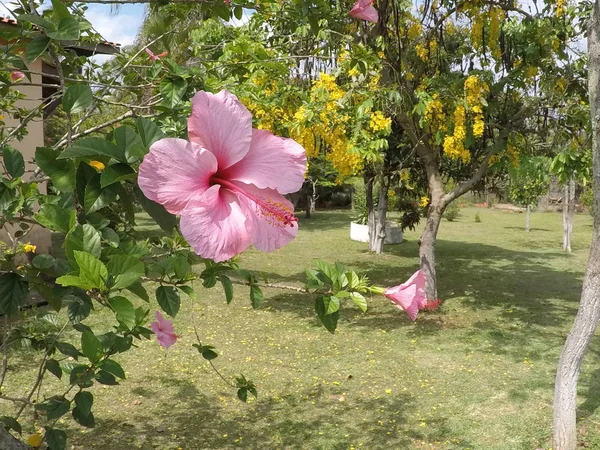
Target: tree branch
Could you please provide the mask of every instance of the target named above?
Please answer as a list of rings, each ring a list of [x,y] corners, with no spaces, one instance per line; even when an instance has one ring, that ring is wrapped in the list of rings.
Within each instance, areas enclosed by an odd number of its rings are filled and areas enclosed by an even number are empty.
[[[468,180],[456,186],[454,190],[444,196],[444,200],[445,204],[447,204],[471,190],[483,177],[487,171],[489,167],[489,163],[492,153],[490,152],[486,154],[486,155],[475,174]]]

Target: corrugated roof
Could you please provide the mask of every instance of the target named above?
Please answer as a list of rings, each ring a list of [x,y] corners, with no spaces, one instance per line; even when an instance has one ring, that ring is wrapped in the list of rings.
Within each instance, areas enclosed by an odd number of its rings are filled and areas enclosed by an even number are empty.
[[[10,25],[16,26],[18,25],[16,20],[14,19],[9,18],[0,16],[0,23],[4,23]],[[106,41],[101,43],[101,44],[108,45],[114,47],[120,47],[121,45],[122,44]]]

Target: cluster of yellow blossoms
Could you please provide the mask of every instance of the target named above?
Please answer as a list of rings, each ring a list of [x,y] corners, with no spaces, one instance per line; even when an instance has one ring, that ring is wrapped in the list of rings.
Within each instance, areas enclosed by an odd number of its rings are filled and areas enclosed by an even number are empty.
[[[427,44],[417,44],[415,47],[417,56],[423,61],[428,61],[430,54],[434,53],[437,48],[437,43],[434,39]]]
[[[437,130],[446,131],[446,117],[443,109],[443,105],[439,98],[439,94],[435,92],[432,96],[432,100],[425,106],[424,116],[427,122],[430,126],[430,130],[433,132]]]
[[[387,117],[380,111],[376,111],[371,114],[369,127],[375,132],[381,131],[385,131],[389,132],[391,129],[391,118]]]
[[[484,118],[481,100],[489,90],[489,88],[487,84],[476,76],[474,74],[466,79],[464,87],[467,105],[473,114],[473,135],[476,137],[482,137],[484,130]]]
[[[473,14],[471,32],[471,41],[476,50],[481,50],[483,47],[483,34],[484,24],[489,23],[488,33],[486,35],[486,41],[494,57],[498,59],[501,57],[501,50],[499,44],[500,41],[501,25],[506,16],[505,12],[502,8],[496,7],[492,7],[487,11],[483,12],[479,9],[473,10]]]
[[[310,99],[311,103],[322,105],[316,121],[306,125],[304,125],[308,120],[306,108],[302,106],[294,116],[295,121],[301,125],[297,128],[293,137],[306,149],[308,157],[314,157],[318,155],[321,143],[325,145],[328,149],[326,157],[338,172],[338,182],[358,172],[362,167],[362,159],[360,155],[352,151],[354,144],[347,136],[347,123],[351,118],[341,112],[339,101],[347,94],[337,84],[334,76],[329,74],[321,73],[318,80],[314,81],[311,90]]]
[[[454,128],[453,135],[444,137],[443,148],[444,153],[449,157],[453,159],[461,159],[466,163],[470,162],[471,156],[467,149],[465,149],[464,144],[466,137],[466,112],[464,106],[459,104],[454,111]]]
[[[557,0],[556,9],[556,15],[557,17],[561,17],[564,15],[566,4],[567,3],[566,0]]]

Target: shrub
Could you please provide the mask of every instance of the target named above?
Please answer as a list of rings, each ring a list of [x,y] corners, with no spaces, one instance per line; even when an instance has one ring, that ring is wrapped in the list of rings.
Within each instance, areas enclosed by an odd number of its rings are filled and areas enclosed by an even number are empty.
[[[594,206],[593,191],[591,185],[587,185],[589,186],[586,186],[583,192],[580,197],[580,201],[583,206],[585,206],[589,213],[592,215],[594,214],[593,207]]]
[[[476,223],[481,223],[481,218],[479,213],[476,213],[475,218],[476,219],[474,219]]]
[[[461,213],[460,210],[460,206],[456,203],[451,203],[446,209],[444,213],[443,217],[450,222],[454,221],[455,220],[460,217]]]

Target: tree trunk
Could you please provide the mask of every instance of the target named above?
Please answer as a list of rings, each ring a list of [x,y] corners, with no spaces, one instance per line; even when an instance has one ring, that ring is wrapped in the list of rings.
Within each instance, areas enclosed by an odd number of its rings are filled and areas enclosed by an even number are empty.
[[[306,207],[305,218],[310,219],[315,209],[316,201],[316,183],[309,180],[309,187],[306,198]]]
[[[564,188],[563,215],[563,250],[571,253],[571,238],[573,226],[573,220],[575,196],[575,181],[572,176]]]
[[[589,92],[593,134],[592,132],[594,203],[594,229],[587,269],[584,278],[580,306],[573,325],[560,354],[555,384],[553,426],[553,450],[575,450],[577,446],[576,413],[577,384],[582,362],[600,320],[600,84],[600,16],[600,0],[596,0],[593,9],[588,28],[588,88]]]
[[[5,450],[30,450],[30,447],[14,438],[11,434],[2,427],[0,427],[0,449]]]
[[[374,208],[373,193],[373,187],[375,178],[375,174],[373,173],[372,169],[365,169],[364,176],[366,203],[368,218],[369,249],[373,249],[376,235],[376,220]]]
[[[375,230],[375,236],[373,248],[369,249],[377,254],[383,253],[384,243],[386,235],[386,230],[385,230],[388,205],[388,198],[389,178],[384,174],[382,177],[380,190],[379,194]]]
[[[425,228],[419,240],[419,247],[420,267],[426,276],[426,280],[425,292],[428,300],[434,300],[438,299],[436,278],[435,255],[435,249],[438,231],[444,208],[432,203],[429,210]]]
[[[528,205],[526,207],[526,216],[525,231],[530,232],[531,230],[530,219],[531,211],[531,207],[532,206]]]

